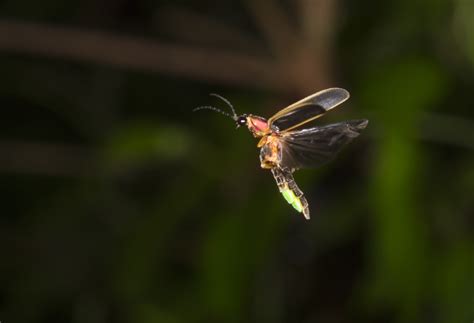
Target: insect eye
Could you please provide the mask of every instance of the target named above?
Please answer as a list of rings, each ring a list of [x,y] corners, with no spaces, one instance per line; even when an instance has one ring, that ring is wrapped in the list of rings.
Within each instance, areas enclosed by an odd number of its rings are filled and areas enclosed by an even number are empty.
[[[246,125],[247,121],[247,118],[244,116],[240,116],[237,120],[237,124],[241,126]]]

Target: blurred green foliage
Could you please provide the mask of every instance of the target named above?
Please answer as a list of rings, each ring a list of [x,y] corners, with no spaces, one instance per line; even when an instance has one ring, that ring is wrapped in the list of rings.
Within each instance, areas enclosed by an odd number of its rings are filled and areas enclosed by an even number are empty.
[[[2,209],[0,220],[0,322],[173,322],[471,322],[474,318],[474,244],[473,231],[474,197],[474,126],[471,91],[474,86],[474,7],[469,0],[393,1],[386,3],[367,1],[339,1],[337,32],[332,60],[338,66],[337,85],[351,90],[351,100],[324,120],[369,118],[369,128],[332,163],[317,170],[301,170],[294,175],[309,200],[313,218],[307,222],[282,199],[269,173],[259,168],[257,144],[245,129],[235,130],[231,120],[210,112],[191,113],[192,107],[216,103],[206,93],[219,92],[230,99],[238,111],[268,116],[290,99],[280,93],[219,84],[214,80],[191,81],[185,78],[19,53],[2,53],[0,98],[4,113],[0,121],[0,158]],[[156,26],[156,17],[171,1],[127,1],[68,4],[55,0],[36,2],[8,0],[0,4],[2,19],[23,19],[146,36],[163,33]],[[180,1],[178,5],[230,21],[249,32],[254,32],[241,1],[210,2]]]

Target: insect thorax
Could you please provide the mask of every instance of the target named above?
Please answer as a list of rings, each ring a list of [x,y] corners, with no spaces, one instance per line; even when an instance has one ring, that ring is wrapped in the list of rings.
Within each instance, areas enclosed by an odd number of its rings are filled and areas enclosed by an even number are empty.
[[[265,169],[270,169],[275,167],[279,165],[281,161],[281,145],[279,141],[278,137],[271,135],[264,138],[266,143],[262,147],[260,151],[260,155],[261,167]]]
[[[249,115],[247,118],[247,124],[249,129],[255,137],[260,137],[265,135],[269,133],[269,129],[268,124],[266,119],[258,116]]]

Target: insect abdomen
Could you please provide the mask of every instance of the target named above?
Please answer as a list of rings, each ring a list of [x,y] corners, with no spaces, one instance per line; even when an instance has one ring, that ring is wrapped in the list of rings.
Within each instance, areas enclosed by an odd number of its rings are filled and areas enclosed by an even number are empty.
[[[281,192],[282,194],[288,203],[292,205],[294,209],[298,211],[300,214],[303,210],[303,206],[301,202],[300,198],[298,198],[292,190],[288,188],[281,190]]]
[[[276,168],[272,168],[271,170],[280,191],[287,202],[292,205],[294,209],[303,214],[306,219],[309,219],[310,217],[309,209],[307,201],[303,193],[296,184],[292,175],[291,171],[287,169]]]

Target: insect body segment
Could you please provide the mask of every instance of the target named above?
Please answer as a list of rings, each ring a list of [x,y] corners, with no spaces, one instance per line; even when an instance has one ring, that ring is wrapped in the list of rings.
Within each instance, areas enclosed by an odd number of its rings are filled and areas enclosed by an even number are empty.
[[[330,88],[313,94],[281,110],[268,119],[257,116],[245,114],[238,116],[230,102],[217,94],[212,95],[222,100],[230,107],[232,115],[212,106],[199,107],[194,110],[208,109],[221,113],[233,119],[238,127],[246,125],[254,137],[261,138],[257,146],[260,150],[260,160],[262,169],[270,169],[275,179],[279,189],[286,201],[290,204],[308,220],[310,216],[308,203],[303,193],[296,184],[292,173],[299,168],[317,167],[331,160],[343,147],[360,134],[367,125],[369,120],[351,120],[323,126],[301,127],[320,117],[349,98],[349,92],[340,88]]]
[[[265,169],[272,169],[280,165],[282,157],[282,148],[280,140],[277,136],[271,135],[273,136],[267,136],[263,137],[259,143],[261,147],[260,153],[260,157],[261,167]]]
[[[250,115],[248,116],[247,117],[247,125],[249,130],[254,136],[255,137],[261,137],[271,132],[268,123],[264,118],[256,116]]]
[[[308,204],[306,199],[303,193],[296,184],[293,177],[292,172],[288,169],[282,169],[277,167],[272,169],[271,170],[280,191],[287,202],[292,205],[294,209],[303,214],[306,219],[310,219],[310,214]]]

